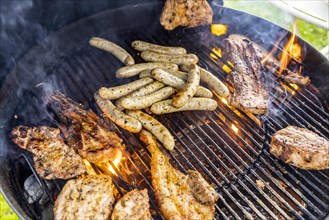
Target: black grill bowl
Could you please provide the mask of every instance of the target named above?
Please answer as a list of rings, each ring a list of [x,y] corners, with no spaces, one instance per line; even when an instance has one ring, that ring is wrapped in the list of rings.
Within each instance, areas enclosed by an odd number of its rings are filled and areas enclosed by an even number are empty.
[[[300,219],[323,219],[329,213],[329,171],[303,171],[282,163],[270,155],[268,151],[270,138],[274,132],[290,124],[308,128],[323,136],[328,138],[328,75],[329,63],[327,59],[307,43],[298,39],[304,50],[303,73],[311,78],[312,84],[295,89],[287,84],[287,88],[294,91],[293,95],[283,87],[275,73],[269,73],[274,81],[275,89],[271,93],[272,108],[266,116],[256,117],[237,110],[233,110],[216,97],[220,107],[213,112],[200,112],[178,113],[157,117],[174,134],[176,141],[176,148],[169,153],[173,165],[185,173],[189,169],[199,170],[221,195],[216,207],[216,219],[223,219],[271,219],[289,218]],[[141,62],[136,52],[130,46],[130,41],[138,39],[165,45],[181,46],[199,56],[201,66],[213,72],[222,80],[226,82],[226,74],[222,67],[223,59],[215,60],[210,58],[211,48],[222,47],[222,38],[211,35],[209,26],[189,29],[179,28],[170,32],[164,30],[158,22],[162,4],[156,3],[146,3],[102,12],[67,26],[45,40],[26,54],[6,78],[0,90],[1,153],[0,182],[2,193],[18,215],[24,219],[48,219],[52,217],[52,203],[42,206],[27,203],[22,190],[25,179],[34,172],[31,155],[19,149],[10,141],[8,136],[11,129],[18,125],[45,125],[56,126],[57,122],[42,100],[43,90],[49,93],[58,89],[74,100],[83,104],[100,114],[93,100],[93,94],[102,86],[114,86],[129,82],[133,79],[115,79],[115,71],[123,65],[113,56],[88,45],[89,39],[94,36],[103,37],[119,44],[132,54],[137,62]],[[246,35],[269,50],[278,39],[283,36],[281,47],[287,40],[291,33],[267,21],[251,15],[230,9],[214,6],[214,23],[222,23],[229,26],[229,34],[236,33]],[[149,188],[154,218],[162,219],[156,207],[153,192],[151,188],[149,168],[150,155],[137,137],[116,127],[111,126],[122,138],[127,146],[131,162],[136,167],[135,178],[142,181],[141,186]],[[65,181],[54,181],[58,194]],[[265,185],[264,190],[257,186],[256,181],[262,181]],[[230,128],[234,124],[240,129],[237,134]]]

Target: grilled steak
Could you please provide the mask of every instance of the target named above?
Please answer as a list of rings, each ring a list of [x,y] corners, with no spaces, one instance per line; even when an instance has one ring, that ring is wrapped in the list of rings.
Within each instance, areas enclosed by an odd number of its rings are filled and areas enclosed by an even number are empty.
[[[55,92],[50,98],[49,104],[56,114],[59,116],[60,120],[67,124],[69,137],[67,139],[68,145],[72,147],[84,158],[93,163],[99,163],[121,157],[123,149],[124,151],[126,147],[122,144],[122,140],[116,133],[109,131],[108,127],[101,118],[97,116],[94,112],[83,109],[82,106],[68,98],[66,98],[61,92]]]
[[[235,71],[230,72],[230,79],[234,86],[234,93],[230,95],[229,101],[231,106],[238,108],[244,111],[249,112],[256,114],[265,114],[267,110],[269,102],[268,93],[265,87],[265,84],[261,78],[261,66],[260,62],[258,58],[255,54],[255,50],[252,43],[247,40],[240,40],[238,41],[229,37],[226,40],[226,49],[228,52],[228,59],[234,66]]]
[[[329,169],[329,141],[321,137],[315,133],[307,129],[301,128],[294,126],[289,126],[285,128],[280,130],[273,134],[270,149],[270,153],[276,157],[284,162],[292,165],[299,168],[303,169],[312,170],[316,170]]]
[[[112,184],[111,178],[105,176],[95,175],[89,175],[84,177],[73,180],[68,181],[63,188],[56,201],[54,207],[54,219],[63,220],[70,220],[77,219],[75,220],[100,219],[109,219],[113,208],[113,204],[115,200],[113,195]]]
[[[138,190],[136,189],[132,191],[131,191],[126,194],[116,203],[112,213],[111,218],[113,220],[124,220],[128,219],[141,220],[148,220],[152,217],[151,216],[149,209],[149,197],[147,191],[147,189],[142,190]]]
[[[160,150],[155,139],[152,134],[142,129],[141,135],[141,139],[147,146],[152,155],[151,160],[151,167],[152,183],[160,210],[165,219],[199,219],[212,220],[214,217],[215,207],[215,203],[219,196],[216,192],[206,181],[201,175],[201,174],[195,171],[188,171],[188,175],[185,175],[179,171],[173,168],[169,162],[169,160]]]
[[[212,20],[213,13],[211,8],[206,0],[166,0],[160,19],[161,25],[167,30],[172,30],[179,26],[195,27],[195,26],[211,24]]]
[[[75,153],[73,149],[66,145],[60,135],[60,131],[59,129],[43,126],[38,127],[34,127],[18,126],[11,131],[10,138],[20,147],[33,153],[33,158],[36,170],[40,176],[46,179],[52,179],[56,178],[63,179],[69,179],[82,174],[86,171],[84,164],[81,157]]]
[[[263,48],[259,45],[254,42],[253,42],[248,38],[242,35],[241,35],[234,34],[229,36],[229,38],[235,41],[246,41],[250,42],[253,46],[256,55],[260,61],[266,59],[266,61],[264,65],[269,69],[275,71],[275,70],[280,68],[280,61],[271,55]],[[310,81],[309,77],[307,76],[302,76],[288,69],[286,69],[282,72],[286,74],[281,77],[288,83],[292,83],[304,85],[309,83]]]

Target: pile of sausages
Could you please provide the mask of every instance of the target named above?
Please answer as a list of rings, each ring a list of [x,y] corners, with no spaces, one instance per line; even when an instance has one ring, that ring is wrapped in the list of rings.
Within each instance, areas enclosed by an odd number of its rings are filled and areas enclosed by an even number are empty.
[[[198,110],[215,110],[217,106],[217,102],[212,99],[213,93],[208,89],[199,85],[200,81],[204,82],[206,85],[220,97],[226,97],[230,94],[228,88],[213,74],[197,65],[198,57],[194,54],[187,54],[186,48],[162,46],[137,40],[132,42],[131,46],[140,53],[141,58],[147,62],[136,64],[133,57],[125,50],[112,42],[99,38],[94,37],[89,40],[90,45],[106,51],[118,58],[126,66],[117,70],[116,77],[121,78],[127,78],[139,75],[139,79],[124,85],[109,88],[103,87],[98,90],[94,96],[96,102],[105,115],[117,125],[133,133],[138,133],[144,128],[152,133],[164,146],[167,150],[172,150],[175,145],[174,139],[166,127],[150,115],[142,111],[142,109],[157,115],[181,111]],[[114,105],[112,100],[116,100]]]

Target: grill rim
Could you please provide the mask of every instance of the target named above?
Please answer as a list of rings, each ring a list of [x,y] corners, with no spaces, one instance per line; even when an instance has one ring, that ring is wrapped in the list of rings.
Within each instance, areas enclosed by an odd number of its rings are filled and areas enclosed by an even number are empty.
[[[35,52],[37,54],[46,50],[43,44],[36,46],[29,51],[19,62],[19,63],[5,79],[0,91],[0,96],[2,101],[0,103],[0,112],[5,110],[1,108],[6,104],[2,104],[7,100],[3,97],[15,97],[14,91],[11,87],[15,87],[12,83],[13,81],[16,82],[16,80],[12,80],[11,76],[12,78],[16,74],[18,74],[20,66],[24,66],[24,62],[27,62],[31,56],[35,56]],[[107,10],[85,18],[62,28],[61,30],[57,32],[52,35],[47,37],[45,41],[49,40],[49,42],[52,42],[53,38],[60,38],[61,34],[67,35],[66,30],[75,29],[77,28],[77,23],[83,23],[89,20],[92,20],[99,17],[105,16],[113,12],[117,13],[121,10],[125,10],[127,8],[132,8],[131,4],[130,6],[126,6],[119,8]],[[5,178],[0,178],[0,188],[1,192],[7,201],[20,218],[29,219],[29,218],[15,199],[14,198],[9,192],[8,183],[7,184]],[[159,3],[147,3],[138,5],[139,8],[146,7],[150,8],[154,11],[157,6],[161,6],[161,4]],[[0,176],[6,176],[8,174],[7,170],[0,166]],[[75,43],[70,47],[63,47],[69,51],[75,45],[79,44],[80,41],[76,41],[79,43]],[[303,40],[303,41],[307,46],[308,48],[312,48],[316,51],[313,47]],[[6,133],[3,128],[1,130],[1,136]],[[323,57],[322,58],[326,59],[321,53],[317,54]],[[237,10],[229,9],[228,10],[236,11]],[[248,14],[250,16],[256,17],[256,16]],[[150,7],[147,5],[153,5]],[[126,26],[124,29],[128,29]],[[14,108],[8,108],[12,110]],[[87,36],[83,38],[88,38]],[[65,52],[64,50],[60,52]],[[5,115],[4,113],[0,115]]]

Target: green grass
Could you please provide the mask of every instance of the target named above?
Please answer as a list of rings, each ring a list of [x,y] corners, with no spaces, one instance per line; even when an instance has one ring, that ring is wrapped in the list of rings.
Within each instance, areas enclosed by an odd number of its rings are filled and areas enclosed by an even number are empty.
[[[3,220],[16,220],[20,219],[18,217],[12,210],[9,206],[6,201],[3,197],[1,193],[0,194],[0,219]]]
[[[266,1],[262,0],[224,0],[224,6],[232,8],[246,12],[268,20],[281,26],[291,31],[292,31],[295,18],[289,14],[276,7],[272,4]],[[315,47],[316,49],[320,50],[329,44],[328,31],[311,24],[297,18],[298,35]]]

